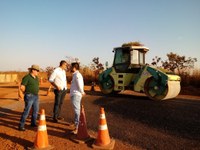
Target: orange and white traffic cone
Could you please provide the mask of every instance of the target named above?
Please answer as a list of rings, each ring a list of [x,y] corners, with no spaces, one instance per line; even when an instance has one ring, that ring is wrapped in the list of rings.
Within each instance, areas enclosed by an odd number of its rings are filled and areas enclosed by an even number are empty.
[[[46,110],[42,109],[40,115],[40,117],[38,129],[34,144],[34,148],[37,149],[52,149],[53,147],[49,145],[47,131],[46,124],[45,111]]]
[[[76,142],[80,143],[84,143],[92,139],[88,133],[87,129],[87,125],[86,120],[85,113],[83,105],[81,107],[81,112],[79,122],[77,135],[72,136],[71,139],[75,141]]]
[[[97,138],[92,146],[93,148],[102,149],[108,149],[112,150],[113,149],[115,144],[115,140],[114,139],[110,139],[109,133],[106,120],[105,111],[104,113],[104,108],[101,107],[100,110],[99,126],[98,130],[98,134]]]

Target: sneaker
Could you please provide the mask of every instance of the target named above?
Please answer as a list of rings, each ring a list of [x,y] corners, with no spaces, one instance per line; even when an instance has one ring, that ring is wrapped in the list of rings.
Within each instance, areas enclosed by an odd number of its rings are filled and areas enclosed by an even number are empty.
[[[59,116],[57,119],[60,120],[64,120],[64,118]]]
[[[21,131],[25,131],[25,128],[23,127],[19,127],[18,130]]]
[[[73,134],[77,134],[78,133],[78,129],[76,128],[72,131],[70,132]]]
[[[76,125],[74,124],[70,124],[69,127],[71,130],[75,130],[76,129]]]

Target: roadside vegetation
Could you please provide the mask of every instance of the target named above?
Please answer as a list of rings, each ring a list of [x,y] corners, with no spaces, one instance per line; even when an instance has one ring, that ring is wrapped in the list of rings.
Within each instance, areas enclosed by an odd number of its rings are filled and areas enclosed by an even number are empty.
[[[167,54],[167,60],[162,60],[162,58],[158,56],[156,56],[152,59],[152,63],[146,65],[151,65],[161,69],[167,70],[167,71],[180,76],[181,78],[181,94],[198,95],[200,95],[200,69],[198,68],[194,68],[194,66],[198,59],[190,57],[182,56],[181,56],[175,53],[171,52]],[[98,84],[98,77],[99,73],[105,70],[105,66],[107,69],[108,65],[109,64],[105,64],[101,63],[99,57],[94,57],[91,62],[88,66],[81,64],[80,72],[81,72],[84,78],[85,85],[91,85],[94,83]],[[52,72],[54,68],[55,67],[49,66],[44,69],[41,69],[41,71],[39,75],[40,80],[43,82],[48,82],[48,78]],[[70,70],[71,58],[67,56],[66,55],[66,60],[68,64],[67,70],[66,72],[68,81],[70,82],[72,78],[72,76]],[[0,72],[1,73],[14,74],[18,74],[18,81],[15,82],[20,84],[20,80],[21,82],[23,76],[29,72],[22,72],[10,71],[8,72]],[[145,45],[137,41],[135,42],[131,42],[122,44],[122,47],[127,46],[143,46]],[[74,60],[79,61],[76,57]]]

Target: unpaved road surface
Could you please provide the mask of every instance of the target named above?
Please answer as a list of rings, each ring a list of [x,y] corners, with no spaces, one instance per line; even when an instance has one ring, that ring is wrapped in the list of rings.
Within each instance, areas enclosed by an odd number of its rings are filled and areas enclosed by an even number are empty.
[[[97,88],[95,92],[90,92],[89,87],[85,87],[87,95],[83,97],[82,104],[84,105],[88,131],[89,133],[94,139],[84,144],[78,144],[71,140],[70,125],[73,121],[74,115],[69,95],[67,93],[62,109],[62,116],[66,119],[57,123],[53,123],[51,118],[52,114],[54,99],[54,95],[52,92],[50,95],[46,96],[48,84],[43,84],[40,89],[40,109],[44,107],[47,123],[48,141],[54,148],[52,149],[69,150],[83,150],[92,149],[91,145],[92,145],[97,135],[98,129],[99,111],[100,107],[104,107],[106,115],[106,117],[109,133],[111,138],[115,139],[115,150],[127,150],[131,149],[135,150],[146,149],[159,150],[200,149],[200,97],[196,96],[180,95],[176,98],[172,100],[162,101],[152,101],[143,94],[139,94],[129,91],[123,93],[116,96],[106,96],[101,94]],[[17,89],[17,85],[13,84],[6,85],[1,83],[0,88],[0,150],[22,150],[33,146],[34,141],[37,131],[38,130],[30,127],[30,118],[26,120],[26,132],[21,132],[17,130],[20,117],[24,107],[24,101],[18,101]]]

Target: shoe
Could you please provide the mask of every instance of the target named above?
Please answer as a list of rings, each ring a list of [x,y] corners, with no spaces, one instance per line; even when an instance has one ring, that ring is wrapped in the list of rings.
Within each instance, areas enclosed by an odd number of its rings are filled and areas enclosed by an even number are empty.
[[[18,130],[21,131],[25,131],[25,128],[23,127],[19,127]]]
[[[31,124],[31,127],[37,127],[37,125],[35,124]]]
[[[70,124],[69,126],[70,130],[75,130],[76,129],[76,125],[74,124]]]
[[[56,123],[58,123],[58,119],[57,118],[53,118],[53,122]]]
[[[78,133],[78,129],[76,128],[72,131],[70,132],[73,134],[77,134]]]
[[[56,119],[60,120],[64,120],[64,118],[63,117],[59,117]]]

